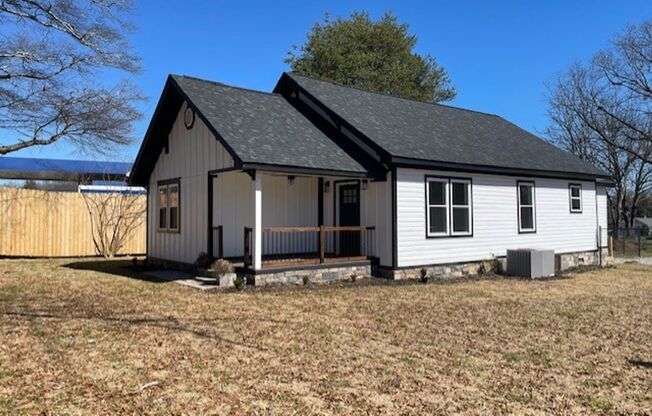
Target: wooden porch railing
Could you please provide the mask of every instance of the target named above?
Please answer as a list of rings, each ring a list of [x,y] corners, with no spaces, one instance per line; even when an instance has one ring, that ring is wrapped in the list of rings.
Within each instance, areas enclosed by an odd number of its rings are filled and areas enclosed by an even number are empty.
[[[278,262],[298,260],[318,260],[320,264],[325,262],[329,259],[342,258],[365,258],[375,256],[375,241],[374,237],[375,227],[353,226],[321,226],[319,227],[263,227],[262,232],[262,260],[269,262],[277,261]],[[252,264],[252,255],[253,229],[245,226],[244,243],[244,261],[246,268]]]
[[[223,258],[223,225],[218,225],[220,226],[215,226],[208,230],[211,234],[211,254],[213,258],[219,259]]]

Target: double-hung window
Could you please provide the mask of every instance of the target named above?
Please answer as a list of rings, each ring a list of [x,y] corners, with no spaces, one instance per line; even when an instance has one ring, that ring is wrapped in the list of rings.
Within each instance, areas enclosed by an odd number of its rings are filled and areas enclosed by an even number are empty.
[[[534,182],[517,182],[518,196],[518,213],[519,233],[531,233],[536,232],[536,220],[535,197],[535,186]]]
[[[431,177],[426,177],[426,203],[427,207],[426,218],[426,232],[428,237],[463,236],[472,236],[472,206],[471,183],[470,179]]]
[[[570,213],[582,213],[582,188],[581,184],[570,184],[569,187],[570,209]]]
[[[159,183],[158,188],[158,227],[159,231],[165,231],[178,232],[180,228],[179,223],[180,189],[180,184],[178,180],[168,181]]]
[[[428,208],[427,217],[427,232],[428,236],[445,236],[449,234],[449,228],[448,189],[449,183],[448,179],[434,178],[427,178],[427,185],[426,194]]]
[[[450,179],[451,192],[452,226],[451,235],[471,235],[471,230],[472,211],[471,208],[471,184],[470,180],[464,179]]]

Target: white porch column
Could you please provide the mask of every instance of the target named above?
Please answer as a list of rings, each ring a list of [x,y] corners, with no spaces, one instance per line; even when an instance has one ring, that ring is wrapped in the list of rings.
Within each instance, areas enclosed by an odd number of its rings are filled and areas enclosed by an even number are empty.
[[[253,246],[253,254],[252,259],[254,270],[260,270],[262,266],[262,178],[260,172],[255,172],[254,189],[254,195],[253,199],[254,205]]]

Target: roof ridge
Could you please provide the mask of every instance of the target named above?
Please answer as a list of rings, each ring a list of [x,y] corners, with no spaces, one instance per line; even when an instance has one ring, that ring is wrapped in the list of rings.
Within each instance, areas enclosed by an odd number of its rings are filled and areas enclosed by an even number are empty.
[[[223,87],[244,91],[256,93],[264,95],[271,96],[282,97],[279,93],[269,92],[248,88],[227,84],[220,82],[201,78],[188,75],[170,74],[170,76],[180,78],[184,78],[188,79],[207,83],[212,84]]]
[[[421,104],[445,107],[454,109],[464,111],[502,118],[501,116],[496,114],[460,107],[458,107],[446,104],[427,102],[405,97],[374,91],[369,91],[355,86],[345,85],[336,81],[326,79],[322,79],[305,74],[299,71],[289,71],[288,74],[301,76],[310,79],[335,85],[340,87],[352,89],[367,93],[379,95],[392,98],[400,99]]]

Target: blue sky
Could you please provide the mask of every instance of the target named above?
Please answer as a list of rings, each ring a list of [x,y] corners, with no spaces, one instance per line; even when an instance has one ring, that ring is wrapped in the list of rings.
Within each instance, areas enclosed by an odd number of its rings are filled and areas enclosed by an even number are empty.
[[[418,36],[417,52],[433,54],[447,70],[459,94],[450,104],[500,115],[534,133],[541,133],[547,125],[545,83],[577,60],[586,61],[598,50],[605,47],[614,34],[628,25],[652,17],[652,2],[648,1],[470,1],[334,1],[330,2],[302,1],[199,1],[137,0],[135,21],[138,28],[130,37],[135,50],[143,59],[144,72],[136,77],[136,82],[150,99],[141,106],[145,117],[136,126],[137,140],[133,144],[94,158],[133,161],[167,75],[171,73],[192,75],[244,87],[270,91],[286,66],[284,60],[291,45],[302,43],[313,24],[327,12],[333,16],[348,16],[352,10],[367,10],[375,19],[389,9]],[[70,145],[61,143],[51,147],[16,152],[13,156],[73,158],[90,158]]]

